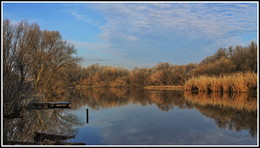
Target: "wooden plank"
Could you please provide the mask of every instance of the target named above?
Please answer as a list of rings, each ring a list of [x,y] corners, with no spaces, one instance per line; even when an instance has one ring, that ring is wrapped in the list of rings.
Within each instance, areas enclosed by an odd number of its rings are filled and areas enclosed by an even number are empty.
[[[71,107],[67,107],[61,106],[63,107],[53,107],[39,108],[28,108],[26,109],[35,110],[44,110],[57,109],[71,109]]]
[[[40,105],[53,104],[58,104],[62,105],[65,104],[63,105],[71,104],[71,102],[32,102],[29,104]]]
[[[55,141],[59,141],[68,139],[73,138],[76,136],[68,135],[64,135],[56,134],[41,132],[35,132],[34,141],[36,142],[40,142],[46,139],[48,140]]]
[[[70,103],[71,102],[48,102],[48,107],[58,107],[62,108],[65,107],[69,107]]]
[[[71,102],[46,102],[49,104],[71,104]]]
[[[32,106],[38,108],[44,108],[48,106],[49,105],[45,102],[34,102],[29,104]]]
[[[68,106],[72,103],[68,102],[34,102],[30,103],[28,108],[30,109],[31,108],[42,109],[57,108],[70,108],[70,106]]]

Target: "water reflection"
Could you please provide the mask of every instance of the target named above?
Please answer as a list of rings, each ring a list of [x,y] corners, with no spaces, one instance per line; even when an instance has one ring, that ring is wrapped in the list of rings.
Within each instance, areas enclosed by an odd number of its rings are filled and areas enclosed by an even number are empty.
[[[76,134],[76,130],[71,127],[80,125],[79,121],[78,120],[75,115],[70,114],[64,109],[49,109],[35,110],[31,109],[31,110],[23,108],[21,111],[21,118],[16,118],[6,119],[6,117],[3,121],[3,131],[4,129],[3,136],[4,144],[10,144],[10,142],[19,142],[34,143],[34,136],[35,136],[34,132],[38,131],[41,132],[66,135],[74,135]]]
[[[73,89],[64,91],[63,97],[53,101],[71,101],[72,110],[60,109],[34,110],[22,109],[22,118],[8,119],[4,119],[4,141],[33,141],[35,131],[60,134],[72,135],[76,134],[76,138],[70,142],[84,142],[88,144],[166,144],[174,145],[179,144],[256,144],[257,126],[257,97],[244,93],[231,95],[227,94],[202,94],[204,93],[193,94],[189,92],[177,91],[153,91],[141,89],[114,89],[94,88],[92,89],[77,90]],[[85,112],[86,107],[91,109],[90,124],[80,124],[84,119],[79,119],[71,112],[75,111],[76,115],[83,111],[83,118],[85,117]]]
[[[124,106],[130,103],[134,103],[133,104],[145,106],[155,104],[159,109],[163,111],[167,111],[171,110],[175,107],[173,106],[177,106],[180,108],[188,108],[192,107],[190,103],[187,101],[183,99],[183,91],[152,91],[141,89],[120,89],[112,88],[108,89],[102,88],[92,88],[94,89],[74,90],[70,90],[65,92],[64,96],[65,96],[71,100],[73,109],[77,109],[84,105],[87,105],[93,109],[97,110],[102,109],[114,107]]]
[[[194,107],[198,110],[204,115],[215,120],[216,123],[219,128],[224,128],[235,131],[249,130],[250,136],[255,137],[257,133],[257,98],[251,94],[245,93],[226,94],[212,93],[211,94],[203,93],[194,94],[189,92],[185,92],[184,95],[185,99],[192,103],[193,103]]]
[[[180,109],[195,109],[205,116],[214,120],[217,126],[220,128],[236,131],[249,130],[250,135],[255,138],[257,130],[257,101],[256,97],[249,94],[244,93],[232,94],[234,95],[227,94],[223,94],[215,93],[209,94],[201,93],[197,94],[193,94],[189,92],[177,91],[152,91],[141,89],[114,89],[94,88],[96,89],[74,90],[67,91],[64,95],[70,98],[72,103],[72,109],[78,109],[85,105],[95,110],[101,110],[107,108],[125,106],[131,103],[134,104],[144,106],[156,105],[161,111],[167,112],[172,110],[176,107]]]
[[[188,91],[187,90],[184,94],[184,98],[190,102],[194,104],[197,104],[203,106],[209,105],[227,108],[231,108],[239,110],[245,110],[250,112],[251,111],[256,111],[257,109],[257,101],[256,96],[253,95],[255,94],[245,93],[235,93],[231,94],[227,93],[209,93],[211,94],[203,93],[192,93]]]

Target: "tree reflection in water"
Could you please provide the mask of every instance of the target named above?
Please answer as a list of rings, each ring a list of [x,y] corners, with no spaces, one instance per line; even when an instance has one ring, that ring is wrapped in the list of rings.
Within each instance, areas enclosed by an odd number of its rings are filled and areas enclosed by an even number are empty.
[[[4,143],[8,141],[30,142],[34,142],[34,136],[36,131],[49,133],[67,135],[75,135],[76,131],[71,127],[78,125],[80,125],[79,120],[74,116],[66,112],[66,109],[42,109],[38,110],[30,109],[23,109],[21,112],[22,118],[6,119],[4,119],[3,129],[4,129],[3,135],[4,139]]]
[[[76,90],[74,89],[65,91],[63,94],[63,99],[58,101],[70,101],[72,109],[77,109],[85,105],[96,110],[115,107],[124,106],[130,103],[144,106],[155,105],[162,111],[168,111],[172,110],[176,107],[184,109],[186,108],[190,109],[193,108],[197,110],[207,117],[213,119],[218,127],[235,131],[248,130],[251,136],[254,137],[257,135],[257,101],[256,96],[251,96],[250,94],[242,93],[232,94],[234,95],[226,94],[221,94],[215,93],[207,94],[203,93],[193,94],[189,92],[177,91],[153,91],[141,89],[118,89],[112,88],[108,89],[102,88],[92,88],[94,89]],[[4,133],[3,131],[4,142],[9,141],[19,141],[24,142],[33,141],[35,131],[50,133],[70,135],[74,135],[76,131],[72,127],[80,124],[78,119],[67,112],[66,109],[51,109],[35,110],[21,109],[22,118],[4,119]],[[59,100],[51,100],[55,102]]]
[[[93,109],[98,110],[106,108],[117,107],[126,105],[130,103],[145,106],[154,104],[162,111],[169,111],[175,108],[173,107],[184,108],[193,108],[199,111],[204,115],[215,120],[216,124],[219,128],[223,128],[235,131],[248,130],[252,137],[255,137],[257,134],[257,104],[256,97],[245,93],[239,93],[231,95],[229,94],[223,94],[215,93],[207,94],[203,93],[193,94],[189,92],[177,91],[153,91],[141,89],[120,89],[112,88],[108,89],[102,88],[91,88],[93,89],[75,90],[75,89],[64,92],[65,98],[69,98],[72,103],[72,109],[77,109],[85,105]]]

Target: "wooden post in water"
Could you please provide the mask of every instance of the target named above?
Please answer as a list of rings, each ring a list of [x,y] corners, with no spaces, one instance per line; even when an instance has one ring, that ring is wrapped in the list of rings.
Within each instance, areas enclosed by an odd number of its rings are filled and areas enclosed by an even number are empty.
[[[86,109],[86,123],[88,123],[88,109]]]

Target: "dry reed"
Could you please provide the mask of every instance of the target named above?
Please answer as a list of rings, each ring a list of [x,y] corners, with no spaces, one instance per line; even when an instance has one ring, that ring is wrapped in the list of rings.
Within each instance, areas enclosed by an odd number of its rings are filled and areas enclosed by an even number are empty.
[[[184,86],[185,90],[197,91],[202,92],[253,92],[257,90],[257,73],[248,72],[246,73],[235,73],[233,74],[216,77],[217,76],[201,76],[192,78],[187,81],[186,82]]]

